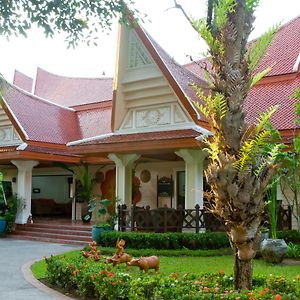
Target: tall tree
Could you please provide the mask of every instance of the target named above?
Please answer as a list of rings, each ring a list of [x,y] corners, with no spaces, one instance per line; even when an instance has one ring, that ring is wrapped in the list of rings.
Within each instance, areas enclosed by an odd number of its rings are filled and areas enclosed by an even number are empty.
[[[259,39],[247,46],[248,37],[252,30],[254,18],[254,11],[260,0],[208,0],[209,15],[207,21],[189,19],[192,25],[206,42],[209,48],[209,59],[212,65],[212,72],[206,74],[211,88],[210,95],[205,95],[201,89],[194,85],[198,98],[196,104],[209,123],[211,128],[212,136],[206,139],[210,161],[205,173],[206,179],[212,190],[210,205],[212,212],[225,223],[228,236],[234,252],[234,284],[236,289],[252,289],[252,261],[259,246],[261,237],[260,230],[264,208],[264,195],[268,184],[275,170],[275,161],[280,151],[281,145],[270,142],[274,131],[270,126],[269,119],[276,110],[275,106],[258,116],[257,124],[248,125],[245,121],[245,113],[243,106],[249,89],[267,73],[269,69],[255,75],[255,69],[259,61],[272,39],[275,29],[273,28]],[[175,1],[175,5],[182,9],[179,4]]]
[[[60,1],[54,0],[16,0],[14,1],[0,1],[0,34],[8,36],[13,35],[22,35],[26,36],[26,32],[31,28],[32,24],[36,24],[38,27],[42,28],[46,36],[52,36],[56,32],[62,32],[66,33],[66,39],[70,46],[76,46],[80,40],[88,43],[95,42],[97,30],[106,30],[110,29],[114,18],[120,14],[122,23],[128,23],[127,14],[128,10],[123,0],[93,0],[89,1],[83,0],[64,0]],[[132,3],[132,0],[128,0],[128,4]]]

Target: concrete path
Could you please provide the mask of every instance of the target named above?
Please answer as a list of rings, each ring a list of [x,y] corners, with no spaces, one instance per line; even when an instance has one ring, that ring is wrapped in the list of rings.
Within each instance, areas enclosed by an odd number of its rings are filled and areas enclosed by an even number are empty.
[[[23,265],[27,262],[32,260],[41,259],[45,256],[49,256],[52,254],[56,254],[81,248],[80,247],[71,245],[53,244],[23,240],[18,240],[7,238],[0,238],[0,300],[53,300],[58,298],[56,297],[45,293],[34,287],[25,280],[21,270]]]

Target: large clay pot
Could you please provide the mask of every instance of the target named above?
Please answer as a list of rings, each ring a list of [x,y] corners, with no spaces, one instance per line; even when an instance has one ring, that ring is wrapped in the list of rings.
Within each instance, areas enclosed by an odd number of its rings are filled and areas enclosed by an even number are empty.
[[[284,256],[288,249],[288,247],[286,243],[283,239],[264,239],[261,244],[261,253],[264,259],[268,262],[274,263],[278,263],[282,262]]]

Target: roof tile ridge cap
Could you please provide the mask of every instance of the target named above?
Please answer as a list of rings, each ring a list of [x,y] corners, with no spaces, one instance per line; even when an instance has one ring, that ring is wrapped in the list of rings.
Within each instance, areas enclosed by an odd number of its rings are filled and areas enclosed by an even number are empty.
[[[112,102],[112,99],[107,99],[109,100],[104,99],[106,100],[94,102],[88,103],[79,104],[70,106],[70,108],[77,107],[90,106],[99,104],[100,106],[102,105],[106,105],[104,104],[108,105],[107,107],[109,107],[109,103]],[[85,110],[101,109],[106,108],[106,107],[101,107],[91,108],[87,107]],[[79,111],[75,109],[74,109],[77,113]]]
[[[115,135],[115,133],[113,132],[110,133],[106,133],[99,135],[81,139],[69,142],[66,144],[68,147],[71,146],[75,146],[79,144],[87,142],[100,140],[105,138],[108,137]]]
[[[9,82],[4,79],[7,83],[9,85],[14,89],[15,89],[28,96],[36,100],[37,100],[53,105],[61,108],[64,109],[75,112],[76,111],[72,108],[61,105],[58,104],[51,101],[38,96],[27,91]]]
[[[79,77],[67,76],[53,73],[44,69],[40,67],[37,68],[37,69],[42,71],[43,72],[56,77],[59,77],[67,79],[71,79],[88,80],[112,80],[115,78],[111,77]]]

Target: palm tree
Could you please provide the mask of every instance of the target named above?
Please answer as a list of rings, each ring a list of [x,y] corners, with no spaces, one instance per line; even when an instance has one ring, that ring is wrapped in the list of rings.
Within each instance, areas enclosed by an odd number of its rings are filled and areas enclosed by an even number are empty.
[[[247,47],[247,43],[254,19],[253,14],[259,0],[208,0],[208,20],[189,20],[192,25],[205,40],[209,47],[209,59],[212,65],[212,72],[206,74],[211,88],[210,95],[205,95],[201,89],[194,85],[198,98],[195,103],[210,125],[212,136],[205,139],[210,160],[208,167],[204,173],[212,191],[210,202],[211,211],[225,223],[228,236],[234,252],[234,284],[236,289],[252,289],[252,261],[259,246],[261,237],[260,230],[264,208],[263,198],[268,184],[275,171],[275,162],[281,146],[270,141],[274,131],[270,125],[269,119],[276,110],[275,106],[258,116],[257,124],[246,125],[243,105],[249,89],[267,73],[268,69],[254,76],[254,70],[269,44],[276,29],[272,29],[256,41]]]

